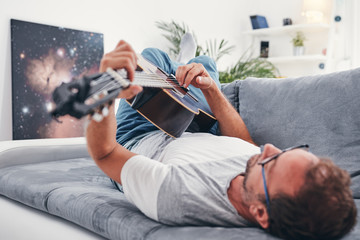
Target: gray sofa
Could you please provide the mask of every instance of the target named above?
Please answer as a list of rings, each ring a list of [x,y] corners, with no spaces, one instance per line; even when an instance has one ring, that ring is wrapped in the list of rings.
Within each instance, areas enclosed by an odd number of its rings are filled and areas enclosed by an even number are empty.
[[[95,165],[87,154],[85,144],[79,144],[71,147],[67,146],[32,146],[9,149],[0,153],[0,194],[47,213],[61,217],[109,239],[252,239],[277,239],[257,228],[225,228],[205,226],[201,227],[186,226],[172,227],[160,224],[149,219],[125,199],[124,195],[116,190],[108,179]],[[303,143],[309,144],[312,153],[333,158],[335,163],[352,174],[352,189],[357,207],[360,209],[360,69],[323,75],[282,79],[258,79],[252,78],[223,85],[222,90],[229,100],[241,114],[255,142],[260,145],[270,142],[281,148]],[[360,239],[360,211],[358,211],[358,222],[354,230],[342,239]]]

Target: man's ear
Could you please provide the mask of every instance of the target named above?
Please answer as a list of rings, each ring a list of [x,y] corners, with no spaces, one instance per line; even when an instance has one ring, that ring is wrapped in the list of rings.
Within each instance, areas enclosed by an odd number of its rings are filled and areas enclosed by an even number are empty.
[[[263,149],[262,154],[264,158],[272,156],[281,152],[282,151],[273,145],[271,144],[265,144]]]
[[[259,202],[257,202],[252,204],[251,204],[249,208],[250,214],[254,217],[257,222],[262,228],[267,229],[269,226],[269,218],[267,210],[265,205]]]

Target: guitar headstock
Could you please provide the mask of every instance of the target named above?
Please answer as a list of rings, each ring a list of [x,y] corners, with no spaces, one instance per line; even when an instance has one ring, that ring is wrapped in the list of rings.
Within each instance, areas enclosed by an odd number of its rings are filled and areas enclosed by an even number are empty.
[[[56,107],[51,113],[53,117],[57,118],[65,115],[69,115],[79,119],[87,115],[92,115],[93,119],[97,121],[101,121],[103,117],[108,114],[108,110],[107,106],[111,105],[114,99],[118,96],[122,89],[128,87],[129,81],[125,79],[115,71],[109,68],[106,73],[100,73],[78,79],[68,83],[63,83],[55,89],[52,96]]]

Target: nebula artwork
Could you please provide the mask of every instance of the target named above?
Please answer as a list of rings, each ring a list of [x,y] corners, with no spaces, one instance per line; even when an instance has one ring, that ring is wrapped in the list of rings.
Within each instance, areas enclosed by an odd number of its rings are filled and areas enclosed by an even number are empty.
[[[103,34],[46,25],[11,19],[12,74],[13,127],[13,139],[18,140],[23,139],[56,138],[77,137],[84,136],[84,127],[85,119],[79,120],[69,116],[65,116],[58,119],[61,123],[52,118],[49,113],[53,109],[52,98],[52,91],[63,82],[68,82],[86,75],[94,74],[98,71],[101,59],[104,51],[103,46]]]

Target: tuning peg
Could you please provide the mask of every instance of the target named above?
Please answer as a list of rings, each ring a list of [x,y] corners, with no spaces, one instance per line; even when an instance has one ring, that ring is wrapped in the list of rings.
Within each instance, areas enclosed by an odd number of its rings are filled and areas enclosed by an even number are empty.
[[[95,113],[92,115],[92,119],[97,122],[101,122],[103,119],[104,118],[102,114],[99,113]]]
[[[100,97],[98,94],[94,94],[93,97],[94,100],[97,101],[101,98]]]
[[[102,114],[105,118],[106,117],[109,115],[109,108],[105,106],[105,108],[104,106],[102,110]]]

